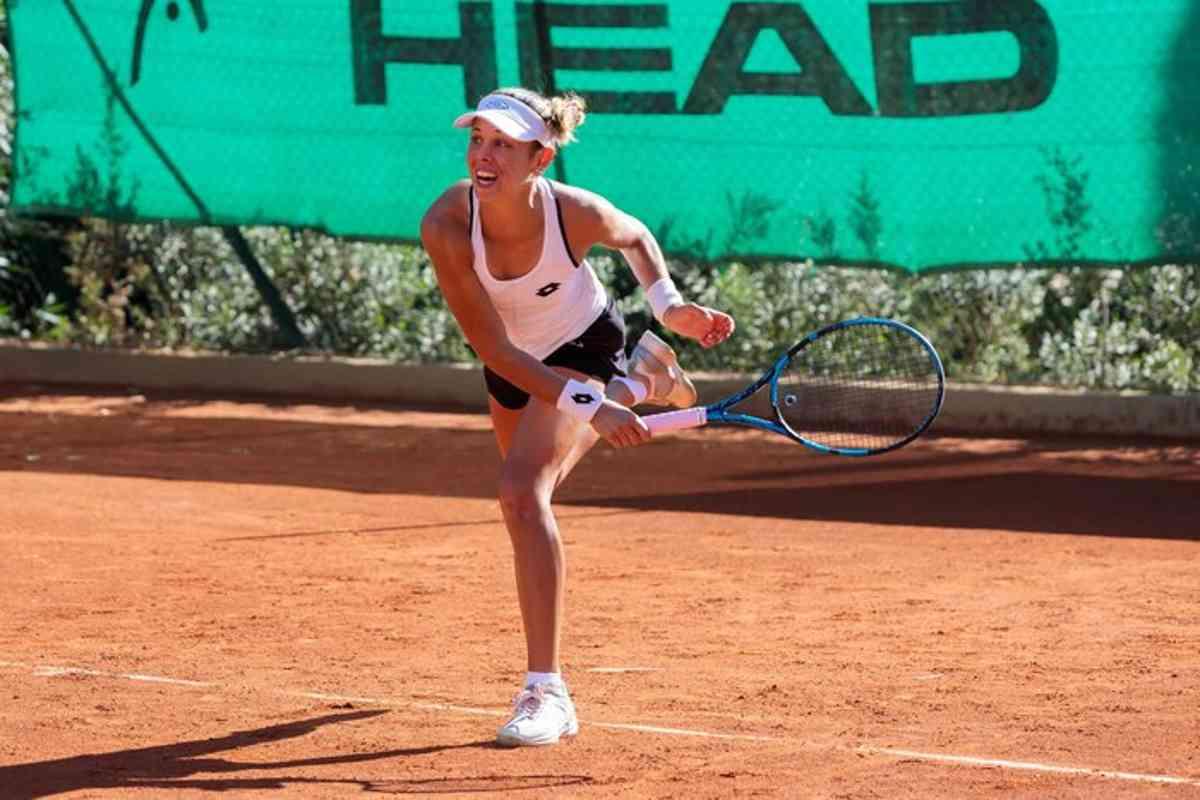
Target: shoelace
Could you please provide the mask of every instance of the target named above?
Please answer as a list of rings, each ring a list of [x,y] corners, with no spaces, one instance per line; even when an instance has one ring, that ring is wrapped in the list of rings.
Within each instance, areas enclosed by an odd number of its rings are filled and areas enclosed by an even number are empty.
[[[517,694],[514,700],[514,718],[533,718],[545,703],[546,697],[546,691],[544,685],[538,684],[527,688]]]

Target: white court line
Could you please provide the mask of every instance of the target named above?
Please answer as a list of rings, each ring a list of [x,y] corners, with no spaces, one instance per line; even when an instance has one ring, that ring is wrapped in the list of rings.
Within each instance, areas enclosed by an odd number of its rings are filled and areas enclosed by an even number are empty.
[[[34,669],[33,674],[39,677],[58,677],[66,675],[79,675],[105,677],[116,677],[98,671],[79,668],[42,666]]]
[[[818,748],[825,750],[845,750],[861,754],[969,766],[1027,771],[1136,782],[1200,786],[1200,779],[1178,776],[1136,773],[1112,770],[936,753],[864,745],[856,747],[831,746]],[[324,693],[275,690],[275,694],[328,701],[357,703],[387,707],[408,708],[495,717],[506,717],[508,712],[452,704],[394,700]],[[0,668],[29,670],[37,677],[56,677],[64,675],[79,675],[192,687],[224,687],[217,683],[131,673],[115,673],[75,667],[35,666],[19,662],[0,661]],[[628,723],[580,722],[593,727],[667,735],[747,741],[802,744],[785,738],[745,734],[732,734]]]
[[[931,753],[897,749],[864,746],[857,748],[859,752],[892,756],[904,759],[910,759],[966,765],[996,767],[1006,769],[1032,771],[1144,782],[1200,786],[1200,780],[1174,776],[1132,773],[1127,772],[1026,762]]]
[[[759,735],[714,733],[694,730],[624,723],[585,722],[581,720],[580,724],[587,724],[595,727],[679,736],[748,741],[769,742],[781,742],[787,740]]]
[[[58,677],[66,675],[77,675],[123,679],[132,681],[157,683],[198,687],[214,687],[214,683],[130,673],[111,673],[89,669],[70,667],[64,667],[42,666],[33,668],[33,674],[40,677]],[[0,661],[0,666],[25,666]]]
[[[387,706],[392,704],[386,701],[380,699],[315,692],[280,692],[289,696],[303,697],[307,698],[340,702],[360,703],[372,705],[382,705]]]
[[[210,682],[197,681],[138,674],[123,674],[116,677],[137,681],[179,685],[197,687],[212,687],[218,685]]]

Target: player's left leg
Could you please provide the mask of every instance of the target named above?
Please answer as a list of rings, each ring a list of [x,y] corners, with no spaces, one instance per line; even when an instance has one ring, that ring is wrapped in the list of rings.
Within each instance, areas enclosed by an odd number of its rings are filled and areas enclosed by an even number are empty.
[[[645,402],[655,405],[685,408],[696,404],[697,392],[691,379],[678,363],[677,355],[669,345],[651,331],[646,330],[630,354],[628,371],[630,379],[641,381],[646,386],[647,394]]]

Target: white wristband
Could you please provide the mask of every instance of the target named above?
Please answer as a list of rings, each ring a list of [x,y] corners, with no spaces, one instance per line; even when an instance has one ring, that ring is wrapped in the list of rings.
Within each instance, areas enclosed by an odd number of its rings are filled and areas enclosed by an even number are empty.
[[[558,409],[586,423],[590,422],[597,412],[603,401],[603,397],[600,390],[589,384],[573,379],[568,379],[559,396],[556,405]]]
[[[659,322],[663,322],[663,317],[668,309],[675,306],[684,304],[684,299],[669,276],[657,281],[646,290],[646,297],[654,316]]]

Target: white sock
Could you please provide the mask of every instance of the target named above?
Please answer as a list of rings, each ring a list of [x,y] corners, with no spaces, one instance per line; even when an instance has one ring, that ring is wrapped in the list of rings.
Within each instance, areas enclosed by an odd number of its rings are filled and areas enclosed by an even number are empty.
[[[648,390],[645,384],[637,380],[625,377],[613,377],[612,382],[619,383],[627,388],[634,398],[634,406],[644,402],[648,395]]]
[[[525,686],[530,687],[538,684],[547,683],[556,686],[564,686],[560,672],[542,672],[528,671],[526,675]]]

